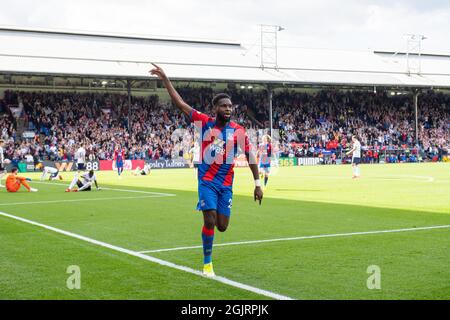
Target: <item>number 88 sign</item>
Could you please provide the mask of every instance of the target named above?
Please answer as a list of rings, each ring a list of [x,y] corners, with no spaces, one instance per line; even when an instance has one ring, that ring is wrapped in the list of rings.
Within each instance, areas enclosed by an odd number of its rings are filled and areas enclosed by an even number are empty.
[[[86,165],[86,170],[91,170],[98,171],[99,169],[99,163],[97,162],[87,162]]]

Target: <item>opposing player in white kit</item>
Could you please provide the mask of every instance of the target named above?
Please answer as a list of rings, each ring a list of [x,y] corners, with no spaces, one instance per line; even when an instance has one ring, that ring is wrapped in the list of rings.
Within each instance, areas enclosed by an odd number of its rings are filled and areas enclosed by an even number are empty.
[[[85,170],[86,155],[86,151],[82,144],[78,149],[75,154],[75,157],[77,161],[77,170],[80,171]]]
[[[192,155],[192,164],[196,171],[199,165],[200,161],[200,146],[198,142],[195,142],[193,147],[190,149],[189,153],[193,154]]]
[[[361,161],[361,145],[359,141],[355,135],[353,135],[352,138],[353,146],[352,144],[352,149],[347,152],[346,155],[352,154],[352,168],[353,174],[352,179],[359,178],[360,176],[360,172],[359,165]]]
[[[90,172],[86,172],[79,176],[77,172],[77,175],[76,173],[70,185],[66,190],[66,192],[88,191],[92,191],[92,186],[95,182],[95,185],[97,190],[101,190],[97,183],[96,176],[93,170],[88,171]],[[77,185],[79,189],[74,189],[75,185]],[[83,181],[79,180],[83,178]]]
[[[141,175],[149,175],[149,174],[151,170],[151,166],[149,164],[145,164],[143,169],[142,169],[138,166],[132,174],[136,176]]]
[[[41,181],[43,181],[46,177],[48,173],[49,175],[49,180],[55,180],[59,179],[61,180],[63,179],[61,175],[59,174],[59,170],[53,167],[45,166],[42,170],[43,172],[41,176]]]

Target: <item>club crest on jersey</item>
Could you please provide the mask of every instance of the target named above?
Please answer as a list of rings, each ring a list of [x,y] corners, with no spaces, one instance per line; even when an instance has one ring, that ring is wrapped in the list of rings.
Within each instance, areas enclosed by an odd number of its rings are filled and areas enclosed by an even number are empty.
[[[225,141],[222,140],[218,138],[215,138],[213,142],[211,143],[210,148],[211,151],[215,151],[216,153],[223,154],[225,153],[224,144],[225,146]]]

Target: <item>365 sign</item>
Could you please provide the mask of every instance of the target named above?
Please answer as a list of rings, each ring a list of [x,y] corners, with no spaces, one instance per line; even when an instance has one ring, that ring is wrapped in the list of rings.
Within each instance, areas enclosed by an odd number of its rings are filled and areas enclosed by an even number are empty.
[[[297,166],[297,158],[279,158],[278,161],[279,161],[279,165],[280,167]]]

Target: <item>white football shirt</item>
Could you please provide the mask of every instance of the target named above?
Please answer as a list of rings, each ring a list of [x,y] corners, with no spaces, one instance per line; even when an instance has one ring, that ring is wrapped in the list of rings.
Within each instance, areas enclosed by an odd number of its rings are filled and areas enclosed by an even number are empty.
[[[359,141],[357,139],[354,144],[355,151],[354,149],[353,154],[353,158],[360,158],[361,156],[361,145]]]
[[[193,152],[193,161],[195,162],[199,162],[200,160],[200,147],[201,146],[197,145],[195,147],[194,145]]]
[[[143,171],[144,171],[146,175],[148,175],[151,169],[150,165],[146,164],[143,169]]]
[[[85,173],[81,176],[83,179],[85,184],[86,183],[92,182],[96,180],[96,176],[95,174],[91,177],[90,177],[88,172],[86,173]]]
[[[83,164],[85,163],[86,151],[83,147],[81,147],[77,150],[76,155],[77,153],[76,159],[77,157],[77,164]]]
[[[56,168],[52,167],[45,166],[44,169],[45,172],[53,174],[58,172],[58,170]]]

